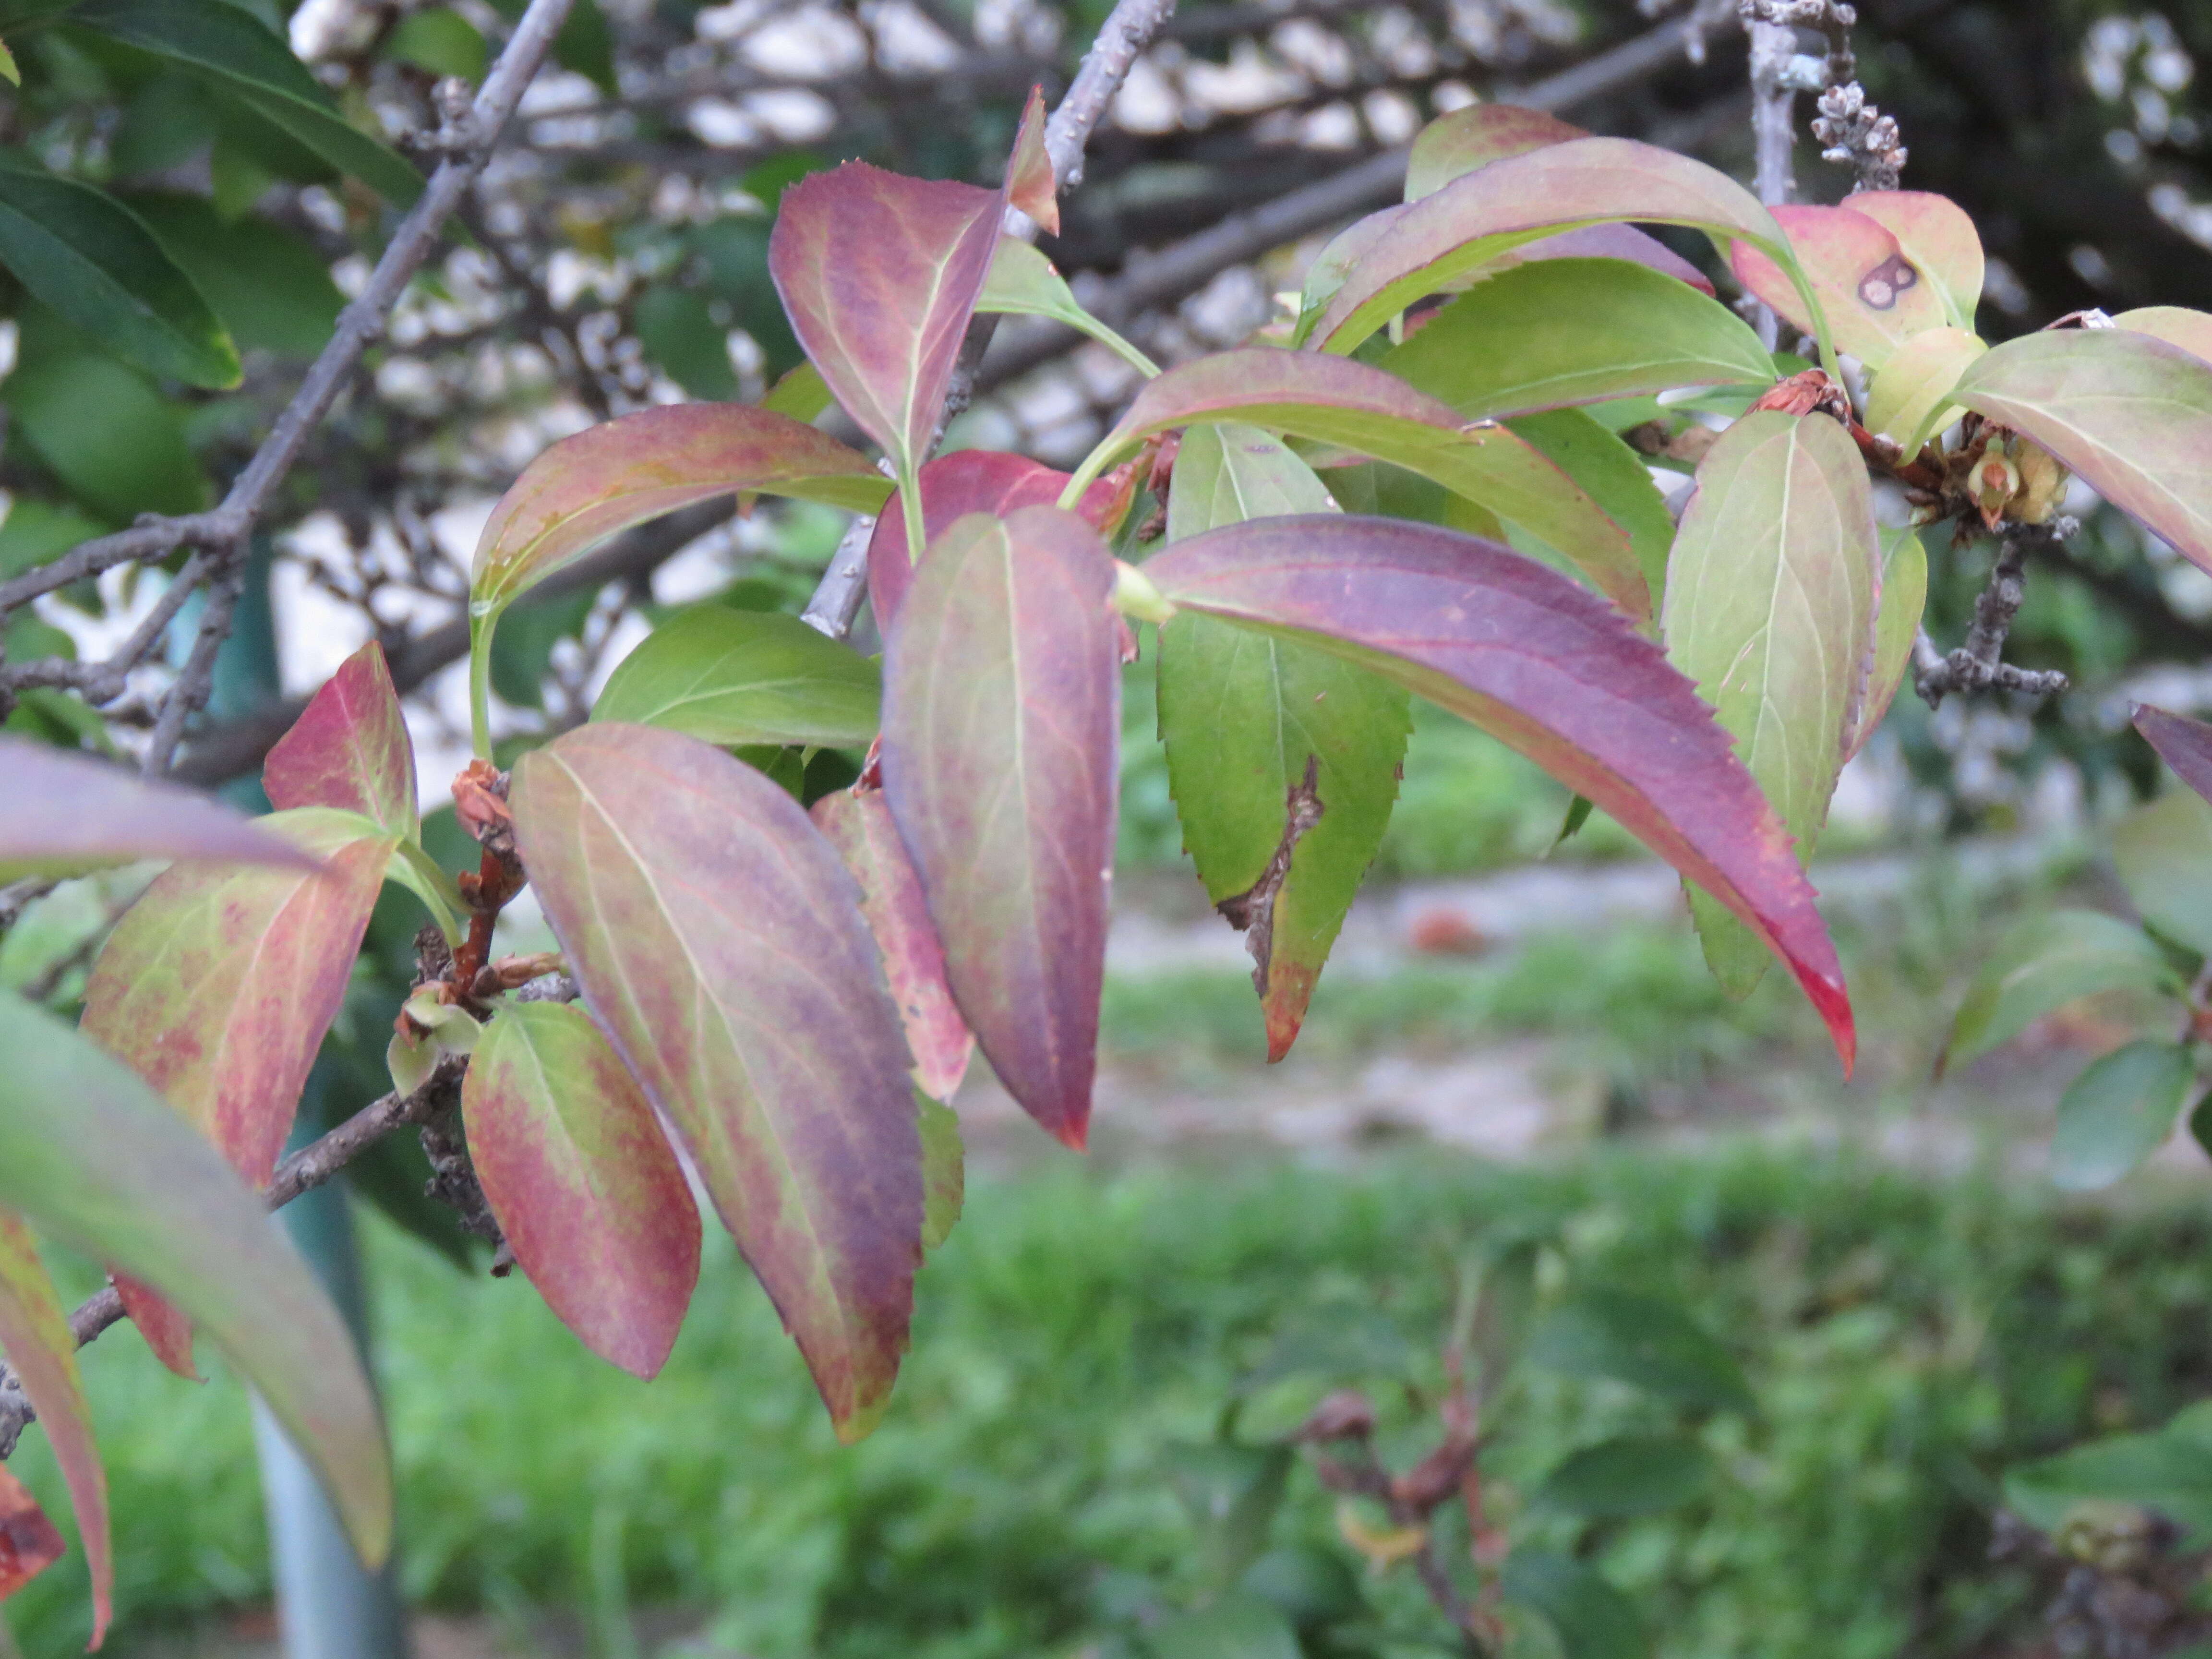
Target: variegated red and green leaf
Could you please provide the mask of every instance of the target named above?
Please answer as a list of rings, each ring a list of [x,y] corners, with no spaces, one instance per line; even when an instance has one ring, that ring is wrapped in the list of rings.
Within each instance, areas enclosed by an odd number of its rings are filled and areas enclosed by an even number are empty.
[[[926,535],[933,541],[957,519],[975,511],[1003,516],[1022,507],[1053,504],[1068,482],[1069,476],[1022,456],[1000,451],[962,450],[935,457],[921,470],[920,481]],[[914,568],[903,515],[895,500],[878,517],[868,549],[868,585],[871,603],[879,631],[888,639]],[[1076,511],[1102,529],[1116,501],[1117,491],[1102,478],[1088,487]]]
[[[66,1542],[27,1488],[0,1464],[0,1601],[8,1598],[66,1553]]]
[[[1780,823],[1692,684],[1625,617],[1559,574],[1494,544],[1435,526],[1391,520],[1306,517],[1263,520],[1212,532],[1153,556],[1144,573],[1176,607],[1319,644],[1366,665],[1490,731],[1611,814],[1690,878],[1718,896],[1784,957],[1827,1024],[1847,1068],[1855,1048],[1850,1007],[1833,948]]]
[[[264,787],[277,809],[321,806],[357,812],[402,838],[418,836],[420,825],[415,758],[410,738],[380,643],[372,641],[345,660],[268,755],[264,769]]]
[[[1041,87],[1032,87],[1005,173],[1004,191],[1008,205],[1027,215],[1045,234],[1057,235],[1060,230],[1054,169],[1047,148],[1047,116]]]
[[[57,1243],[143,1280],[207,1333],[257,1391],[321,1478],[350,1540],[372,1569],[388,1554],[392,1516],[390,1465],[379,1410],[343,1322],[294,1248],[214,1148],[125,1066],[68,1027],[19,998],[0,998],[0,1201]]]
[[[975,1043],[946,981],[944,951],[928,912],[920,878],[880,789],[834,791],[816,802],[810,813],[817,827],[839,854],[860,886],[861,909],[878,948],[892,1000],[899,1011],[911,1059],[914,1083],[923,1094],[939,1101],[950,1101],[966,1073]]]
[[[0,884],[29,875],[66,875],[151,859],[313,868],[312,855],[209,797],[167,784],[142,781],[121,768],[0,732]]]
[[[1510,105],[1483,103],[1451,112],[1427,124],[1415,137],[1407,157],[1405,201],[1415,202],[1463,176],[1498,161],[1590,136],[1586,131],[1546,112]]]
[[[887,654],[883,791],[916,870],[945,953],[947,979],[963,1015],[1002,1084],[1035,1119],[1072,1146],[1085,1144],[1093,1076],[1115,826],[1120,627],[1107,605],[1114,573],[1103,538],[1079,517],[1049,507],[1024,507],[1001,520],[976,514],[957,521],[933,543],[915,576]]]
[[[1905,258],[1942,301],[1950,325],[1972,330],[1985,276],[1985,255],[1978,231],[1966,210],[1948,198],[1929,192],[1901,191],[1856,191],[1845,201],[1848,210],[1879,222],[1896,239]]]
[[[510,793],[521,857],[594,1019],[685,1146],[719,1212],[799,1344],[842,1438],[864,1435],[883,1412],[907,1339],[924,1212],[921,1157],[905,1047],[852,878],[789,794],[760,773],[697,739],[651,727],[593,722],[518,759]]]
[[[1878,372],[1903,342],[1921,332],[1953,325],[1951,313],[1937,285],[1924,278],[1887,227],[1848,206],[1784,205],[1774,209],[1831,328],[1835,346]],[[1747,289],[1802,331],[1814,331],[1816,315],[1792,276],[1757,246],[1741,240],[1731,252],[1733,269]]]
[[[674,1343],[697,1279],[701,1243],[700,1221],[684,1172],[642,1091],[584,1010],[561,1002],[515,1002],[499,1007],[478,1039],[463,1082],[463,1111],[471,1158],[487,1199],[516,1260],[558,1317],[594,1352],[640,1377],[657,1376]]]
[[[2152,335],[2120,327],[2044,331],[2015,338],[1993,348],[1968,367],[1951,394],[1957,403],[2030,437],[2198,566],[2212,570],[2212,363]]]
[[[1316,647],[1187,612],[1162,626],[1158,654],[1158,720],[1185,845],[1215,907],[1243,933],[1253,957],[1271,1061],[1283,1059],[1294,1042],[1323,965],[1389,821],[1411,724],[1406,690]],[[1228,524],[1288,514],[1313,514],[1334,506],[1318,477],[1279,441],[1255,428],[1224,424],[1190,429],[1177,456],[1167,525],[1171,544]]]
[[[1796,416],[1772,410],[1749,413],[1723,433],[1698,465],[1698,483],[1675,535],[1661,626],[1669,661],[1699,686],[1743,763],[1776,810],[1801,861],[1810,860],[1849,744],[1864,718],[1875,655],[1882,563],[1866,465],[1841,423],[1825,414]],[[1747,995],[1766,968],[1767,943],[1705,892],[1691,895],[1709,963],[1730,994]]]
[[[47,1436],[70,1493],[91,1577],[93,1625],[90,1648],[101,1646],[112,1613],[113,1570],[105,1469],[93,1439],[89,1409],[75,1358],[76,1343],[29,1231],[19,1216],[0,1210],[0,1352],[10,1364]]]
[[[1776,220],[1741,186],[1701,162],[1631,140],[1583,137],[1492,162],[1405,206],[1365,249],[1309,331],[1307,338],[1330,352],[1350,353],[1396,314],[1426,295],[1448,290],[1462,276],[1527,243],[1583,225],[1628,222],[1680,224],[1699,229],[1723,243],[1749,242],[1789,268],[1796,260]]]
[[[125,915],[100,952],[88,985],[82,1028],[100,1045],[130,1065],[216,1145],[252,1185],[269,1181],[319,1044],[338,1010],[397,837],[359,816],[327,808],[299,808],[259,820],[265,828],[324,860],[320,870],[172,868],[158,878]]]
[[[1629,535],[1554,463],[1507,427],[1464,425],[1452,409],[1378,368],[1329,355],[1255,348],[1214,354],[1177,367],[1147,384],[1076,475],[1087,481],[1112,459],[1156,434],[1196,423],[1236,422],[1309,439],[1418,472],[1516,524],[1560,551],[1623,609],[1640,619],[1650,614],[1650,595]]]

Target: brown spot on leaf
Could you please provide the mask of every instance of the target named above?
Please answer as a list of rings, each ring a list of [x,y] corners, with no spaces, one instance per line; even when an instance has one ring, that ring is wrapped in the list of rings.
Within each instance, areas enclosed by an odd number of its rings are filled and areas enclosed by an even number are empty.
[[[1871,309],[1884,311],[1893,309],[1901,295],[1917,286],[1919,276],[1917,269],[1899,254],[1893,254],[1863,276],[1858,288],[1858,298]]]
[[[1310,752],[1302,780],[1286,790],[1285,826],[1279,844],[1258,881],[1249,890],[1220,901],[1216,907],[1219,913],[1246,936],[1247,946],[1255,963],[1253,978],[1256,990],[1263,999],[1267,995],[1273,946],[1273,910],[1279,890],[1286,878],[1297,842],[1319,823],[1327,807],[1317,792],[1318,757]]]

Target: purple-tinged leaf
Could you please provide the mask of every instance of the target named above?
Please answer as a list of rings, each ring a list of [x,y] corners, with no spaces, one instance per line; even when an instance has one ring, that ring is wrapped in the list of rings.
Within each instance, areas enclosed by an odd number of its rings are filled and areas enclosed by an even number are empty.
[[[1969,366],[1951,394],[1956,402],[2027,435],[2198,566],[2212,570],[2212,363],[2150,335],[2115,328],[2045,331],[2014,338],[1992,349]]]
[[[1524,244],[1502,253],[1484,267],[1454,284],[1456,289],[1484,280],[1491,274],[1535,262],[1585,258],[1608,258],[1631,263],[1672,278],[1711,298],[1716,295],[1715,283],[1705,273],[1656,238],[1623,223],[1601,223],[1561,233]]]
[[[0,1204],[33,1222],[48,1238],[149,1284],[206,1332],[265,1402],[319,1475],[356,1548],[373,1569],[386,1558],[391,1532],[390,1467],[379,1410],[343,1321],[293,1247],[202,1135],[175,1115],[129,1069],[20,997],[0,998]]]
[[[1006,184],[997,192],[957,182],[915,180],[856,161],[808,176],[782,195],[769,246],[769,270],[797,337],[854,421],[883,447],[902,483],[910,480],[931,447],[963,337],[986,283],[1007,205],[1016,194],[1055,219],[1042,148],[1042,100],[1033,93],[1013,149]],[[1036,171],[1042,161],[1048,184],[1041,200]]]
[[[1785,205],[1774,209],[1832,331],[1834,344],[1878,372],[1901,344],[1914,335],[1951,324],[1951,315],[1939,290],[1904,253],[1898,239],[1883,224],[1847,206]],[[1746,287],[1799,329],[1812,331],[1814,315],[1790,275],[1756,246],[1740,241],[1731,253],[1733,268]]]
[[[1749,241],[1787,264],[1795,259],[1775,219],[1742,186],[1702,163],[1630,140],[1583,137],[1493,162],[1407,206],[1362,254],[1310,332],[1325,350],[1348,354],[1406,307],[1517,247],[1559,232],[1601,222],[1638,222],[1689,225],[1723,241]]]
[[[1686,876],[1723,900],[1787,961],[1830,1029],[1847,1069],[1854,1051],[1852,1014],[1836,955],[1785,831],[1691,683],[1621,616],[1558,574],[1492,543],[1432,526],[1389,520],[1305,517],[1262,520],[1210,532],[1154,556],[1144,573],[1176,607],[1319,643],[1392,678],[1500,738],[1607,811]]]
[[[88,1648],[97,1650],[104,1641],[112,1613],[113,1569],[105,1472],[92,1436],[89,1408],[75,1358],[76,1341],[31,1234],[19,1216],[0,1210],[0,1350],[15,1371],[49,1439],[70,1492],[91,1577],[93,1629]]]
[[[414,750],[380,643],[372,641],[344,661],[267,756],[263,782],[272,805],[279,809],[318,806],[356,811],[403,838],[419,836],[420,823]]]
[[[0,1601],[8,1598],[67,1553],[65,1541],[30,1493],[3,1466],[0,1466]]]
[[[920,481],[927,536],[933,541],[959,518],[977,511],[1002,517],[1022,507],[1053,505],[1067,483],[1070,476],[1021,456],[998,451],[960,450],[937,457],[923,466]],[[879,631],[888,639],[913,571],[904,517],[895,497],[878,518],[868,549],[868,583],[871,603]],[[1091,522],[1101,525],[1114,507],[1116,491],[1103,478],[1086,489],[1078,512]]]
[[[1615,259],[1558,259],[1499,272],[1471,288],[1385,356],[1378,366],[1452,407],[1464,420],[1493,419],[1685,387],[1736,384],[1771,385],[1776,377],[1771,358],[1748,325],[1717,301],[1646,267]]]
[[[243,816],[204,795],[169,785],[143,782],[117,767],[9,735],[0,734],[0,884],[28,875],[64,875],[153,859],[313,868],[313,857]]]
[[[1806,861],[1823,827],[1847,743],[1863,719],[1876,647],[1881,559],[1866,466],[1842,424],[1823,413],[1799,416],[1770,410],[1749,414],[1723,432],[1698,465],[1696,487],[1674,538],[1661,626],[1668,659],[1697,684]],[[1747,995],[1767,966],[1765,943],[1705,894],[1691,895],[1709,963],[1730,995]]]
[[[266,1184],[286,1139],[307,1076],[323,1037],[336,1016],[397,838],[362,817],[329,808],[303,808],[270,816],[259,823],[325,860],[320,870],[173,868],[159,877],[125,915],[100,952],[87,986],[83,1030],[104,1048],[125,1061],[216,1145],[252,1186]]]
[[[1314,645],[1267,635],[1189,613],[1163,625],[1158,646],[1158,725],[1185,845],[1216,908],[1246,936],[1273,1062],[1284,1059],[1294,1042],[1323,965],[1389,822],[1411,722],[1406,690]],[[1335,506],[1316,475],[1278,441],[1252,428],[1226,424],[1189,430],[1177,458],[1167,520],[1171,543],[1219,526],[1275,515],[1328,511]]]
[[[1501,160],[1590,136],[1586,131],[1543,112],[1504,104],[1476,104],[1447,113],[1429,123],[1413,139],[1407,161],[1405,198],[1408,204],[1420,199],[1462,177]]]
[[[480,537],[474,562],[471,607],[498,609],[622,530],[696,502],[740,491],[757,491],[815,501],[860,512],[876,511],[888,492],[888,483],[865,457],[808,424],[757,407],[722,404],[689,404],[648,409],[595,426],[552,445],[529,465],[501,498]]]
[[[1120,629],[1108,604],[1114,569],[1102,538],[1079,518],[1048,507],[1024,507],[1002,520],[974,514],[956,522],[930,548],[909,590],[888,652],[882,769],[885,799],[915,864],[945,955],[947,979],[962,1013],[1001,1082],[1036,1120],[1073,1147],[1085,1144],[1093,1075],[1116,818]]]
[[[1155,434],[1195,423],[1235,422],[1320,441],[1415,471],[1516,524],[1565,555],[1601,591],[1638,620],[1650,616],[1650,593],[1629,535],[1554,463],[1515,432],[1493,423],[1467,427],[1447,404],[1364,362],[1323,354],[1254,348],[1215,354],[1176,367],[1146,385],[1085,464],[1085,475]]]
[[[912,1062],[913,1082],[925,1096],[949,1102],[964,1076],[975,1044],[946,981],[944,951],[929,915],[919,877],[880,789],[859,792],[835,791],[815,802],[810,815],[860,885],[862,913],[878,945],[893,1001],[899,1011]]]
[[[1985,276],[1985,257],[1981,240],[1970,216],[1959,204],[1939,194],[1902,190],[1855,192],[1847,201],[1849,210],[1881,224],[1897,240],[1905,257],[1944,303],[1948,323],[1968,331],[1973,327]]]
[[[2185,785],[2209,801],[2212,801],[2212,725],[2175,714],[2150,705],[2135,704],[2131,714],[2131,723]]]
[[[2169,306],[2137,308],[2119,313],[2112,319],[2117,327],[2160,338],[2198,358],[2212,362],[2212,313],[2185,307]]]
[[[193,1332],[189,1320],[147,1285],[124,1274],[110,1274],[127,1314],[144,1341],[163,1365],[185,1381],[203,1381],[193,1358]]]
[[[1369,253],[1410,210],[1410,203],[1387,206],[1354,222],[1322,246],[1309,265],[1303,283],[1299,316],[1291,337],[1294,344],[1304,344],[1322,314]]]
[[[518,760],[510,794],[520,854],[592,1017],[684,1145],[719,1212],[797,1341],[842,1439],[858,1439],[882,1414],[907,1340],[924,1211],[921,1158],[905,1048],[851,877],[791,797],[757,770],[697,739],[651,727],[593,722]]]
[[[1054,170],[1045,144],[1047,116],[1041,87],[1032,87],[1006,171],[1004,191],[1007,204],[1025,214],[1047,234],[1058,235],[1060,228]]]
[[[556,1315],[592,1352],[641,1377],[657,1376],[673,1345],[697,1280],[701,1225],[686,1179],[647,1099],[605,1038],[581,1009],[557,1002],[513,1002],[498,1009],[477,1042],[464,1080],[463,1107],[470,1155],[490,1206],[517,1261]]]

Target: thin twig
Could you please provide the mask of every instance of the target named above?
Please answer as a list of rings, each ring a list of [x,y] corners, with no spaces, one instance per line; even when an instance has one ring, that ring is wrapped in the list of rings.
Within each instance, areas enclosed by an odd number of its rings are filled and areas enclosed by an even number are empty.
[[[1977,600],[1966,641],[1946,657],[1939,654],[1923,629],[1917,635],[1913,652],[1915,690],[1931,708],[1938,707],[1947,694],[2000,689],[2045,696],[2067,690],[2069,682],[2063,672],[2025,670],[2002,661],[2002,649],[2025,596],[2025,569],[2030,548],[2062,542],[2079,529],[2077,520],[2064,517],[2041,526],[2008,526],[2002,536],[1989,581]]]

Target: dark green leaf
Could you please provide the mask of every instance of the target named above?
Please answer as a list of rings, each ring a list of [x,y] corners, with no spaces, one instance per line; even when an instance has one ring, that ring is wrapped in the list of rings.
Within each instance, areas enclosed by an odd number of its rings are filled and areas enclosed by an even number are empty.
[[[1539,1613],[1552,1625],[1564,1659],[1641,1659],[1649,1650],[1647,1638],[1632,1605],[1594,1568],[1565,1556],[1523,1548],[1515,1550],[1502,1570],[1502,1587],[1506,1601]]]
[[[1581,1292],[1546,1316],[1529,1339],[1525,1356],[1532,1363],[1572,1376],[1619,1380],[1688,1407],[1751,1412],[1755,1406],[1741,1370],[1724,1347],[1697,1326],[1678,1305],[1662,1298],[1608,1288],[1593,1288]]]
[[[1505,422],[1510,428],[1555,465],[1594,500],[1605,514],[1626,531],[1656,608],[1662,599],[1675,526],[1666,502],[1638,453],[1583,410],[1563,409],[1516,417]]]
[[[1411,724],[1409,694],[1364,669],[1316,648],[1193,614],[1177,617],[1162,629],[1159,651],[1159,726],[1186,846],[1215,906],[1246,934],[1267,1023],[1269,1060],[1280,1060],[1291,1047],[1322,965],[1389,823]],[[1310,470],[1277,440],[1254,428],[1229,424],[1190,428],[1177,461],[1168,520],[1170,541],[1251,518],[1326,509],[1329,497]]]
[[[190,513],[206,505],[206,487],[186,443],[182,408],[162,397],[141,374],[107,356],[89,355],[50,358],[25,365],[0,385],[0,392],[22,437],[80,501],[112,522],[128,523],[140,513]]]
[[[383,56],[392,61],[409,64],[438,76],[458,76],[474,83],[481,79],[486,68],[488,50],[483,35],[457,12],[446,7],[434,7],[407,14],[383,42]]]
[[[0,580],[5,580],[33,566],[49,562],[82,541],[101,534],[108,526],[68,508],[52,505],[18,494],[0,526]]]
[[[1171,1448],[1169,1474],[1172,1483],[1203,1536],[1201,1571],[1208,1584],[1224,1585],[1237,1578],[1260,1555],[1285,1494],[1295,1455],[1288,1444],[1249,1445],[1218,1440]]]
[[[1302,1633],[1319,1631],[1358,1615],[1364,1604],[1358,1584],[1340,1555],[1310,1546],[1297,1546],[1270,1551],[1255,1561],[1240,1579],[1237,1588],[1271,1604]]]
[[[611,98],[619,92],[613,65],[611,39],[605,16],[596,0],[576,0],[554,42],[553,58],[561,67],[586,76]],[[509,20],[519,19],[526,9],[527,0],[491,0],[494,9]]]
[[[246,217],[226,224],[203,198],[173,194],[138,193],[124,199],[147,222],[179,266],[189,275],[240,346],[311,358],[327,342],[344,301],[320,255],[299,234],[260,218]]]
[[[2112,860],[2130,898],[2146,921],[2168,937],[2202,951],[2212,951],[2212,805],[2191,790],[2170,789],[2165,795],[2130,812],[2112,829]]]
[[[544,677],[550,672],[552,652],[562,639],[579,636],[596,603],[597,594],[589,589],[549,598],[529,594],[504,617],[491,644],[491,686],[501,699],[514,708],[543,708]]]
[[[2172,991],[2179,989],[2160,951],[2140,929],[2104,913],[2063,908],[2021,921],[2002,939],[1980,969],[1953,1026],[1936,1071],[1965,1063],[2019,1035],[2033,1022],[2081,997],[2108,990]]]
[[[1163,1621],[1146,1633],[1146,1644],[1153,1659],[1302,1659],[1295,1631],[1281,1612],[1257,1595],[1240,1591],[1226,1595],[1202,1611],[1176,1614]]]
[[[2008,1470],[2004,1478],[2005,1504],[2027,1522],[2047,1533],[2058,1534],[2087,1504],[2142,1504],[2174,1521],[2190,1534],[2184,1546],[2198,1548],[2212,1531],[2212,1443],[2190,1420],[2199,1409],[2192,1407],[2159,1431],[2110,1436]]]
[[[2174,1128],[2176,1117],[2195,1075],[2190,1049],[2169,1041],[2140,1039],[2094,1062],[2074,1081],[2058,1103],[2058,1126],[2051,1147],[2052,1181],[2064,1191],[2099,1190],[2123,1178],[2162,1146]]]
[[[881,675],[875,663],[794,617],[708,604],[693,607],[663,623],[615,669],[593,709],[593,718],[665,726],[721,746],[779,744],[865,747],[875,736],[881,697]]]
[[[1699,1443],[1685,1436],[1623,1436],[1574,1452],[1550,1472],[1532,1500],[1537,1510],[1592,1518],[1616,1518],[1656,1513],[1690,1501],[1702,1493],[1712,1477],[1712,1460]]]
[[[102,346],[157,374],[208,388],[237,385],[240,371],[235,349],[206,301],[147,227],[112,198],[88,185],[45,172],[18,160],[0,156],[0,259],[33,295],[97,339]]]
[[[314,76],[293,54],[287,42],[250,13],[224,0],[84,0],[71,12],[71,21],[185,66],[216,85],[326,161],[402,204],[411,202],[422,188],[423,179],[398,154],[347,122]]]
[[[729,401],[738,397],[738,383],[729,356],[726,331],[713,319],[707,301],[695,291],[663,285],[648,289],[636,302],[633,326],[647,353],[694,398]]]

